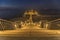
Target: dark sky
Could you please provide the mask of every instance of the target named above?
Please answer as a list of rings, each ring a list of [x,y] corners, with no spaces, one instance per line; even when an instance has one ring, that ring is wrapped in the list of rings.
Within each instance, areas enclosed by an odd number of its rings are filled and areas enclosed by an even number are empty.
[[[52,9],[53,8],[53,9],[60,9],[60,0],[0,0],[0,18],[11,18],[17,15],[18,16],[19,15],[19,10],[17,10],[16,8],[20,9],[21,10],[21,8],[33,8],[34,10],[35,8],[40,8],[41,9],[41,8],[49,8],[49,9]],[[11,9],[9,9],[9,11],[8,10],[5,10],[6,8],[11,8]],[[12,8],[15,8],[15,10],[13,10],[13,12],[11,10],[12,10]],[[2,8],[3,10],[1,11]],[[21,14],[21,11],[20,11]],[[17,11],[16,10],[17,10]]]
[[[21,7],[19,8],[24,7],[24,8],[29,7],[38,7],[45,8],[46,7],[51,8],[55,7],[53,8],[60,8],[60,0],[0,0],[0,6],[3,7]]]

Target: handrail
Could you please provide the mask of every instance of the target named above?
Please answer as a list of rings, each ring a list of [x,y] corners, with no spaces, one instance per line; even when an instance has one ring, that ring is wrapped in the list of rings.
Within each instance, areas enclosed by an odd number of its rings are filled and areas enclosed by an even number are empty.
[[[60,20],[60,19],[58,19],[54,20],[46,23],[56,22],[54,21]]]

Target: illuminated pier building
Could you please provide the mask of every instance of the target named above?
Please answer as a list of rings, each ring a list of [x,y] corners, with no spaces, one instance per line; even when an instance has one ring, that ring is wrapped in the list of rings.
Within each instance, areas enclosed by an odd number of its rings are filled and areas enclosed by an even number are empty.
[[[59,28],[58,25],[56,25],[57,27],[52,27],[52,22],[51,22],[53,18],[53,21],[54,23],[53,23],[55,26],[56,22],[54,22],[54,20],[58,21],[57,18],[54,18],[55,16],[52,15],[41,15],[41,14],[38,14],[38,12],[36,10],[29,10],[24,12],[25,12],[22,18],[19,17],[19,18],[16,18],[16,19],[19,19],[17,21],[15,21],[16,24],[15,24],[15,27],[17,27],[18,28],[19,27],[19,28],[24,28],[24,26],[29,25],[27,26],[28,29],[28,26],[30,26],[29,28],[33,28],[33,29],[37,27],[37,28],[43,28],[43,29],[54,29],[55,28],[55,29],[57,28],[58,29]],[[15,19],[13,19],[14,21]],[[34,27],[32,27],[33,25]],[[55,24],[54,23],[55,23]],[[34,25],[35,25],[35,26]]]
[[[25,11],[23,16],[20,18],[20,17],[13,19],[12,18],[13,22],[12,21],[8,21],[6,20],[0,19],[0,30],[6,30],[19,29],[23,28],[24,29],[31,29],[29,28],[36,29],[41,29],[39,28],[46,29],[60,29],[60,19],[58,19],[54,18],[54,16],[53,15],[49,16],[50,15],[45,15],[37,14],[39,13],[35,10],[27,10],[29,11]],[[53,21],[51,20],[53,16],[54,19]]]

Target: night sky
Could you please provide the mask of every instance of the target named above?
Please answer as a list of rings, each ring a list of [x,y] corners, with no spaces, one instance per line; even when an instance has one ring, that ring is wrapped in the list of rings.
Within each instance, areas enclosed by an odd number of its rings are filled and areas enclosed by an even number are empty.
[[[17,7],[21,8],[21,7],[25,8],[30,7],[36,7],[47,8],[45,7],[50,8],[60,8],[60,0],[0,0],[0,6],[3,7]]]
[[[23,11],[21,10],[26,9],[30,9],[28,8],[37,9],[45,9],[43,8],[52,9],[60,9],[60,0],[0,0],[0,18],[4,18],[8,19],[11,18],[9,19],[16,17],[20,15],[20,17],[22,12],[23,14]]]

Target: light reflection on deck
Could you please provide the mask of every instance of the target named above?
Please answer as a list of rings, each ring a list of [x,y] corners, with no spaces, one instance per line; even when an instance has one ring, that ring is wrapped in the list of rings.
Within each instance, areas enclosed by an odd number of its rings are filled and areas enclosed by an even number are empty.
[[[29,40],[27,39],[32,40],[60,40],[60,30],[50,30],[39,28],[41,29],[35,29],[37,28],[33,29],[32,28],[30,29],[20,29],[12,30],[0,31],[0,39],[3,40]]]

